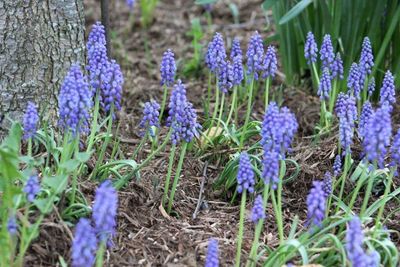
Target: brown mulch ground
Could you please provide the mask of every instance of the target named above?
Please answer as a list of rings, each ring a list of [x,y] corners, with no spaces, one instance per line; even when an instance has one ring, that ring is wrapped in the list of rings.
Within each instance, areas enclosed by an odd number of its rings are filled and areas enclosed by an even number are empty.
[[[115,248],[106,254],[107,264],[111,266],[203,266],[207,242],[211,236],[219,240],[221,257],[221,266],[232,266],[235,254],[235,239],[238,227],[239,211],[237,203],[231,204],[222,191],[212,190],[212,184],[223,167],[209,161],[206,172],[203,167],[206,163],[195,157],[193,151],[187,155],[176,195],[174,208],[178,216],[168,216],[159,206],[168,163],[168,150],[154,160],[151,164],[142,171],[140,181],[133,180],[119,192],[118,234],[115,240]],[[234,23],[229,7],[223,1],[212,10],[213,25],[208,29],[202,8],[186,0],[161,0],[155,12],[155,21],[146,32],[141,28],[139,22],[139,10],[135,9],[136,22],[131,30],[129,26],[129,14],[124,0],[112,1],[111,11],[113,55],[121,65],[125,76],[124,101],[120,115],[122,147],[127,155],[132,152],[139,139],[137,126],[139,122],[143,102],[153,98],[160,100],[162,92],[160,87],[159,64],[163,52],[168,48],[174,49],[179,69],[192,57],[191,40],[186,34],[190,28],[190,22],[193,18],[200,17],[205,35],[202,42],[204,46],[216,31],[222,32],[229,42],[236,36],[241,37],[243,49],[248,38],[256,29],[265,37],[271,35],[273,29],[267,23],[258,0],[234,1],[238,6],[241,21],[239,25]],[[287,185],[283,194],[283,207],[286,227],[290,225],[296,213],[300,218],[300,226],[305,222],[305,198],[313,179],[321,179],[324,172],[331,169],[336,148],[336,136],[324,138],[318,145],[313,145],[311,136],[319,115],[319,100],[297,88],[285,88],[284,103],[294,111],[301,127],[294,144],[293,157],[301,166],[301,173],[295,181]],[[61,224],[58,216],[52,215],[42,228],[40,238],[34,244],[27,258],[27,263],[44,266],[54,266],[58,261],[59,255],[69,260],[70,228]],[[207,87],[206,76],[185,79],[189,98],[200,110],[202,96]],[[262,236],[262,241],[270,246],[276,246],[278,242],[274,217],[270,216],[266,223],[266,228]],[[94,0],[85,1],[87,17],[87,28],[100,17],[99,3]],[[250,248],[253,235],[253,224],[247,219],[243,249],[244,260]],[[202,179],[205,179],[204,195],[205,199],[202,208],[193,220],[193,216],[198,200]],[[90,201],[93,196],[94,185],[88,181],[81,184]],[[262,104],[255,107],[253,117],[262,120]],[[389,222],[388,227],[395,226],[394,220]],[[271,207],[268,207],[267,214],[273,214]],[[250,202],[246,207],[249,214],[251,206]]]

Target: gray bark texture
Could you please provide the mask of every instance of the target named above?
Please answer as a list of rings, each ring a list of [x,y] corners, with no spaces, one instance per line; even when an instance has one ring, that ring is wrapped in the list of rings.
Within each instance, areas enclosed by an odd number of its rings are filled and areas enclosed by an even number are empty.
[[[3,133],[9,122],[3,117],[7,116],[14,120],[20,120],[28,101],[32,101],[38,105],[41,113],[55,119],[58,92],[63,79],[72,63],[77,62],[83,63],[85,50],[84,39],[84,19],[83,0],[0,0],[0,137],[3,128]]]

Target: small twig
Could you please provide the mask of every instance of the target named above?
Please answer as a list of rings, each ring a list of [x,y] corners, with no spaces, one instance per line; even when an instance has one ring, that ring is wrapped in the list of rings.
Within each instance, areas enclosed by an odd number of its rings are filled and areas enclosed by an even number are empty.
[[[203,196],[202,196],[204,191],[204,187],[205,181],[207,177],[207,172],[208,162],[207,160],[204,164],[203,169],[202,181],[201,182],[199,195],[197,203],[196,208],[192,216],[193,219],[196,219],[198,213],[200,209],[201,205],[203,201]]]

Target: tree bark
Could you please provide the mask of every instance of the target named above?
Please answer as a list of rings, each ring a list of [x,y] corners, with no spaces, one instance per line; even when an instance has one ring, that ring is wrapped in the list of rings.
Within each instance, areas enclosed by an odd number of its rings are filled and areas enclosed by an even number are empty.
[[[8,116],[14,120],[20,120],[28,101],[33,101],[38,105],[41,112],[55,119],[58,91],[63,79],[72,63],[77,62],[84,63],[84,19],[83,0],[0,0],[0,137],[1,135],[1,128],[5,129],[8,123],[4,117]]]

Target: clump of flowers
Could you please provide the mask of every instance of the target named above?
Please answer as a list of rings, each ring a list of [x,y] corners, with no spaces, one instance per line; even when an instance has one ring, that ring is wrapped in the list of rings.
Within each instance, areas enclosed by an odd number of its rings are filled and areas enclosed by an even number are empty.
[[[265,210],[263,206],[263,199],[261,195],[258,195],[255,200],[254,203],[253,209],[252,210],[251,219],[254,223],[258,223],[259,220],[261,220],[265,219],[266,215],[265,214]]]
[[[159,120],[159,116],[160,106],[156,101],[152,100],[153,101],[147,102],[145,103],[143,111],[143,116],[141,121],[139,125],[139,127],[143,129],[147,132],[148,131],[151,136],[154,136],[154,132],[152,128],[153,127],[154,127],[158,128],[160,125]]]
[[[353,63],[351,66],[347,82],[347,87],[348,87],[350,92],[354,93],[354,96],[358,99],[360,99],[360,93],[362,89],[361,79],[361,75],[359,65],[358,67],[357,63]]]
[[[113,105],[117,111],[121,109],[121,104],[122,86],[124,81],[122,73],[119,64],[115,60],[111,60],[107,65],[102,75],[101,98],[101,104],[105,111],[108,112],[110,111]]]
[[[39,182],[38,177],[37,175],[31,175],[28,179],[25,186],[23,191],[26,193],[27,199],[29,202],[33,202],[36,196],[40,191],[41,190]]]
[[[393,142],[391,148],[391,153],[392,165],[400,167],[400,129],[399,129],[394,137]]]
[[[325,193],[323,188],[324,186],[323,182],[318,181],[314,181],[312,189],[311,189],[307,198],[307,223],[310,225],[321,227],[323,219],[324,219],[326,206],[326,200]]]
[[[64,80],[60,90],[58,105],[60,114],[59,126],[65,130],[69,130],[73,133],[84,133],[88,131],[88,125],[90,117],[90,110],[92,106],[92,98],[86,78],[84,77],[78,64],[73,64]]]
[[[126,0],[126,3],[130,10],[133,10],[135,3],[136,0]]]
[[[227,93],[229,89],[233,87],[234,78],[234,74],[233,67],[228,61],[224,60],[223,60],[220,65],[219,69],[218,70],[218,87],[223,93]]]
[[[250,191],[248,192],[253,193],[254,191],[255,180],[254,179],[254,173],[249,156],[246,152],[242,152],[240,155],[239,163],[239,167],[237,177],[238,186],[237,189],[238,193],[242,193],[245,190]]]
[[[263,61],[264,53],[263,42],[260,34],[256,31],[251,37],[248,47],[246,55],[247,57],[247,74],[252,76],[256,80],[258,80],[260,74],[263,70]]]
[[[10,235],[16,235],[18,231],[18,226],[15,215],[11,215],[13,216],[10,216],[7,222],[7,230]]]
[[[217,73],[219,67],[221,62],[225,61],[227,56],[222,35],[221,34],[217,32],[214,36],[212,41],[209,43],[207,51],[205,57],[205,63],[212,73]]]
[[[331,82],[331,75],[328,68],[324,68],[323,71],[319,86],[318,91],[319,92],[317,92],[320,97],[321,100],[328,100],[329,98],[332,87]]]
[[[264,79],[268,77],[274,78],[273,77],[275,76],[277,69],[277,59],[275,49],[273,46],[269,46],[267,49],[266,55],[265,55],[263,63],[263,71],[262,78]]]
[[[361,55],[359,63],[360,73],[362,84],[363,85],[367,75],[371,74],[373,66],[374,66],[374,58],[370,41],[368,37],[365,37],[363,41]]]
[[[331,39],[331,37],[329,34],[325,34],[323,38],[323,42],[321,46],[320,53],[320,58],[322,62],[322,66],[324,68],[322,69],[327,68],[329,69],[333,61],[335,56],[333,47]]]
[[[235,58],[238,57],[242,60],[243,55],[242,52],[240,45],[240,41],[239,38],[235,37],[233,40],[231,49],[230,58],[231,61],[234,61]]]
[[[368,85],[368,89],[367,87],[368,92],[368,96],[371,97],[373,94],[375,90],[375,79],[376,78],[372,77],[369,82]]]
[[[241,56],[237,56],[233,58],[233,67],[232,65],[233,73],[233,85],[240,85],[244,78],[244,72],[243,68],[242,57]]]
[[[333,166],[333,174],[336,178],[341,172],[342,167],[342,163],[341,156],[340,155],[336,155]]]
[[[346,94],[340,93],[336,105],[336,112],[339,119],[339,131],[340,143],[344,150],[346,154],[351,152],[350,146],[353,142],[354,130],[355,125],[355,121],[357,118],[357,111],[355,98]]]
[[[165,85],[169,87],[173,85],[175,76],[176,74],[176,65],[173,51],[169,48],[163,55],[160,67],[161,79],[161,85]]]
[[[374,111],[373,110],[371,103],[368,101],[366,101],[363,106],[362,109],[359,120],[358,131],[360,139],[364,139],[366,125],[368,121],[373,114]]]
[[[26,108],[23,118],[24,137],[23,135],[24,140],[34,137],[35,133],[36,133],[39,120],[39,117],[36,105],[34,103],[29,101]]]
[[[208,245],[207,254],[205,262],[205,267],[218,267],[219,265],[219,258],[218,245],[218,241],[212,238],[209,241]]]
[[[81,218],[76,226],[75,231],[74,238],[72,246],[72,256],[71,254],[72,262],[72,266],[76,267],[80,267],[93,266],[95,259],[95,255],[97,248],[97,241],[95,231],[91,225],[90,221],[84,218]]]
[[[394,78],[391,72],[388,70],[385,74],[381,89],[380,90],[380,98],[379,103],[382,105],[388,105],[390,108],[390,112],[391,110],[391,106],[396,102],[395,95],[395,91]]]
[[[279,177],[279,162],[280,158],[279,153],[278,153],[274,151],[270,151],[266,150],[263,155],[262,162],[263,167],[262,174],[263,179],[265,184],[271,184],[271,188],[275,191],[279,182],[280,182]]]
[[[340,53],[338,52],[330,67],[331,73],[331,78],[333,79],[337,78],[339,79],[343,79],[343,72],[344,74],[343,66],[343,62],[341,58]]]
[[[317,60],[317,56],[318,50],[316,42],[314,36],[312,32],[308,32],[304,49],[304,54],[307,61],[307,65],[308,63],[309,65],[316,62]]]
[[[332,176],[330,172],[326,172],[325,175],[323,182],[323,186],[324,196],[326,199],[332,194]]]

